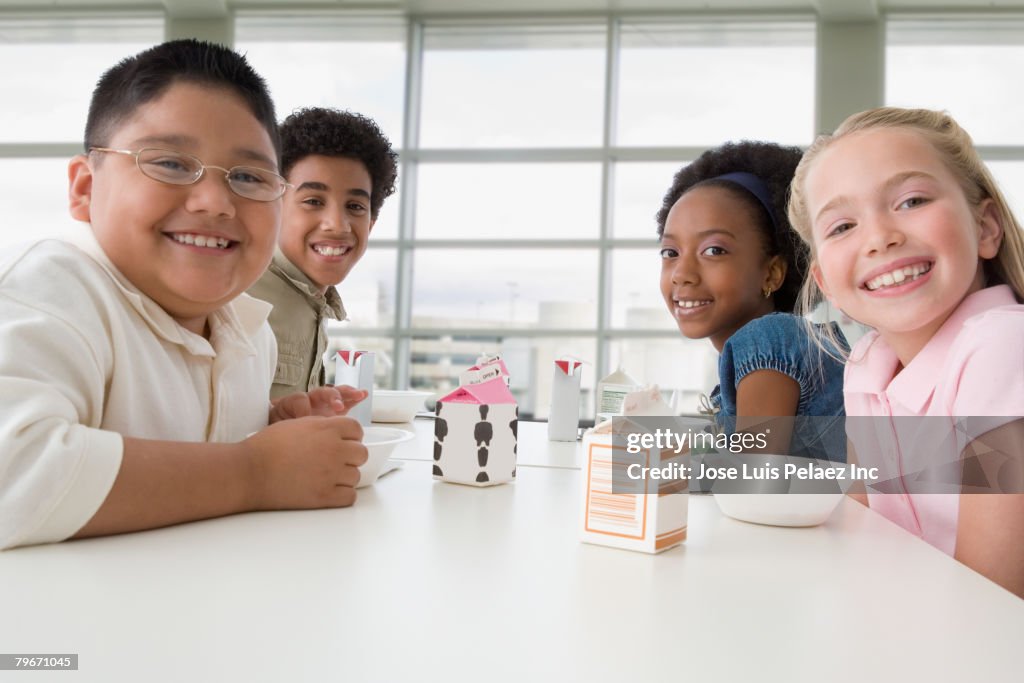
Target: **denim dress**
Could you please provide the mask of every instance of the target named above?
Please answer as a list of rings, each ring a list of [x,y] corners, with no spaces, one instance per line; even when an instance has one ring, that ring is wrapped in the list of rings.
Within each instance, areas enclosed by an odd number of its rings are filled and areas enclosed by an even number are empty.
[[[811,335],[804,319],[788,313],[773,313],[753,320],[735,332],[725,343],[719,361],[719,385],[712,392],[711,401],[716,411],[716,422],[729,434],[735,430],[737,387],[744,377],[754,371],[768,369],[787,375],[798,383],[800,392],[789,455],[800,456],[842,462],[846,460],[846,443],[843,386],[844,363],[820,349]],[[836,323],[830,323],[845,353],[849,347]],[[816,332],[821,333],[822,325],[814,325]],[[828,348],[832,348],[827,339],[821,338]]]

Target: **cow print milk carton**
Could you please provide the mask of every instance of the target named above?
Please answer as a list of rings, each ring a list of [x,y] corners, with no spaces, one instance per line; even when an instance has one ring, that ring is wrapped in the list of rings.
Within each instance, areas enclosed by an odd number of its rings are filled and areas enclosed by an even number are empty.
[[[456,390],[438,400],[435,409],[434,477],[443,481],[480,486],[489,486],[514,480],[516,473],[518,406],[506,383],[504,371],[496,364],[472,369],[462,377],[463,384]]]

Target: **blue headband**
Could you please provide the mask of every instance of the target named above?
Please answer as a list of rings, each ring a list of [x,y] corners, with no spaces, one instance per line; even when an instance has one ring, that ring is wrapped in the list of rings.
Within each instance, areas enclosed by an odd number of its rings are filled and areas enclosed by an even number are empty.
[[[777,230],[771,199],[771,195],[766,185],[760,178],[753,174],[746,172],[733,172],[714,177],[705,182],[721,180],[730,182],[740,186],[746,190],[757,199],[767,212],[773,228]]]

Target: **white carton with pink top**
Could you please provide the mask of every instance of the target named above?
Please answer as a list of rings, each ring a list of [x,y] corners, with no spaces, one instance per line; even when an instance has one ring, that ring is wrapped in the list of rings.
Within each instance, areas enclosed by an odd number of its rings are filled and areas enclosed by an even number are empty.
[[[443,481],[479,486],[489,486],[514,480],[516,473],[518,406],[506,382],[504,364],[492,363],[484,366],[475,366],[462,375],[462,386],[438,400],[435,409],[434,477]]]

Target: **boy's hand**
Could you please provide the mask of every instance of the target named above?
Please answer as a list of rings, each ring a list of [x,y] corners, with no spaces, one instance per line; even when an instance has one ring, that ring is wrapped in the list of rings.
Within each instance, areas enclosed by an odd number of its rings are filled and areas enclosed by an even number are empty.
[[[367,461],[367,449],[361,442],[364,433],[357,421],[344,417],[321,417],[311,416],[288,420],[268,427],[242,442],[251,459],[250,508],[259,510],[340,507],[351,505],[356,497],[355,487],[359,480],[358,467]]]
[[[292,394],[281,398],[273,403],[269,417],[269,423],[273,424],[281,420],[312,416],[331,417],[345,415],[349,410],[368,396],[368,392],[345,385],[320,387],[309,392]]]

